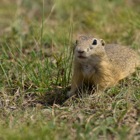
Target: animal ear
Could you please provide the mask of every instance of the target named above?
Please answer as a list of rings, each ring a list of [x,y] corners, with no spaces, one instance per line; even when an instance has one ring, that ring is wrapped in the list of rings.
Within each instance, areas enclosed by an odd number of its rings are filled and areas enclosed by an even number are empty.
[[[100,39],[102,46],[105,46],[105,41],[102,39]]]

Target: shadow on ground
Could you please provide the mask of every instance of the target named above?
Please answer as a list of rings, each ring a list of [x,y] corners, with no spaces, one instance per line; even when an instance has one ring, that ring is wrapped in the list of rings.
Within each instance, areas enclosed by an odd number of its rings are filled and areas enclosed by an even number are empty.
[[[46,106],[46,105],[50,105],[57,104],[62,105],[68,98],[66,95],[67,93],[70,89],[70,87],[68,87],[64,88],[66,89],[57,87],[55,88],[54,89],[50,91],[45,93],[43,96],[39,97],[39,103]]]

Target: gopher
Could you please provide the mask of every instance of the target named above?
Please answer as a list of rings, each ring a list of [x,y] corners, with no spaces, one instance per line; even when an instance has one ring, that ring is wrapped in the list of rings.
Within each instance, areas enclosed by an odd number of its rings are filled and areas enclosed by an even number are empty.
[[[95,85],[96,89],[99,90],[104,90],[109,87],[116,85],[120,80],[135,72],[136,68],[136,67],[140,66],[140,59],[138,54],[133,50],[128,47],[115,44],[108,44],[106,45],[104,40],[102,39],[95,38],[90,36],[80,36],[76,42],[76,43],[74,51],[74,64],[72,80],[71,85],[71,89],[67,94],[69,97],[75,94],[76,90],[81,87],[83,83],[87,83],[91,85]]]

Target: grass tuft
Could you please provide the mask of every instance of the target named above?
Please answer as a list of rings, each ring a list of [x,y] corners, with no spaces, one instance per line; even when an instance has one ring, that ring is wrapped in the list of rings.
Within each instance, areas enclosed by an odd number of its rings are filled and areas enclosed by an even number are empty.
[[[77,0],[54,0],[49,1],[41,0],[32,1],[22,0],[15,2],[8,1],[1,1],[0,10],[0,95],[0,139],[4,140],[27,139],[33,140],[36,139],[40,140],[45,139],[66,139],[70,140],[83,139],[110,139],[140,139],[139,131],[140,127],[140,69],[137,70],[135,74],[121,81],[118,85],[103,92],[91,94],[89,90],[82,91],[85,94],[79,94],[78,97],[74,97],[67,99],[66,93],[70,88],[70,84],[72,71],[73,49],[73,45],[78,34],[88,34],[103,38],[108,43],[116,43],[124,45],[128,45],[139,52],[140,36],[140,30],[139,1],[135,0],[123,1],[119,0],[117,1],[113,0],[109,1],[99,0],[100,1],[90,0],[85,1]]]

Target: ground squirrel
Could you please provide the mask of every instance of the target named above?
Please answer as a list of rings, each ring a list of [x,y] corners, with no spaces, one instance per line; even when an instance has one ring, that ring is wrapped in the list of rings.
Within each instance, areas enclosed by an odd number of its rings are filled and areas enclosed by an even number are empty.
[[[71,85],[71,90],[68,92],[68,96],[72,96],[80,86],[84,83],[88,83],[92,85],[95,85],[97,89],[102,90],[103,90],[109,87],[113,86],[118,83],[118,81],[126,77],[132,73],[135,72],[136,67],[140,66],[140,59],[137,53],[133,50],[127,47],[115,44],[111,44],[105,45],[105,43],[103,39],[99,39],[89,36],[80,36],[76,41],[76,45],[74,51],[74,64],[72,80]]]

